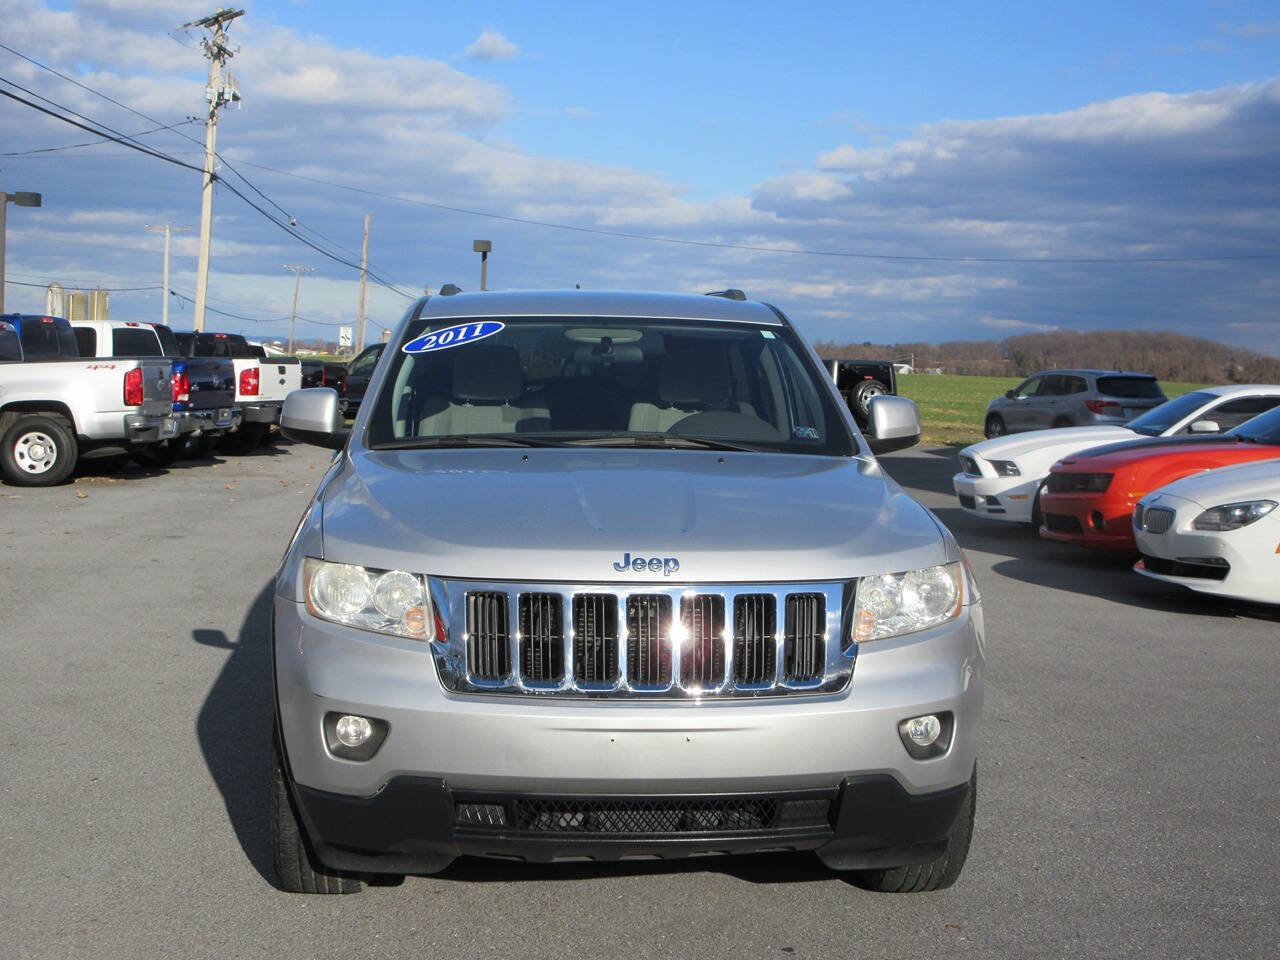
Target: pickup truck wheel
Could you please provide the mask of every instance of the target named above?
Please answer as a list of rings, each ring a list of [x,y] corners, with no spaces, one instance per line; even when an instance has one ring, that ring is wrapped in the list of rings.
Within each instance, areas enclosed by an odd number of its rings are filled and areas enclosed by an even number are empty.
[[[150,444],[131,451],[130,455],[137,464],[146,468],[161,468],[169,466],[179,457],[180,446],[176,441],[166,440],[154,444]]]
[[[272,736],[272,777],[269,796],[269,821],[274,868],[281,887],[285,892],[323,894],[346,894],[359,892],[363,885],[358,877],[328,870],[314,858],[300,825],[285,776],[276,735]]]
[[[227,435],[221,444],[221,448],[235,454],[242,455],[250,453],[258,447],[262,441],[264,431],[261,425],[256,423],[243,425],[235,432]]]
[[[0,463],[5,479],[17,486],[50,486],[64,482],[72,473],[78,458],[78,449],[75,437],[63,418],[49,415],[22,416],[6,430],[1,441]]]
[[[852,873],[850,879],[855,885],[872,891],[889,893],[934,891],[950,887],[958,878],[964,865],[972,837],[977,795],[977,771],[975,767],[969,786],[968,795],[948,835],[947,849],[942,856],[929,863],[898,868],[858,871]]]
[[[886,385],[876,380],[863,380],[852,392],[851,401],[860,423],[866,423],[869,416],[869,406],[872,399],[877,396],[888,395],[890,391]]]
[[[1007,432],[1007,427],[1002,417],[997,414],[992,414],[986,418],[984,434],[987,438],[991,438],[1005,435]]]

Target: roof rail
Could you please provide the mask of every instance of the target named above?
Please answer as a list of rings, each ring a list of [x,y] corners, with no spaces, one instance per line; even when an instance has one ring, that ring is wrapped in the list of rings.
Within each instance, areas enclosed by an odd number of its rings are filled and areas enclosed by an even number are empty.
[[[706,296],[714,296],[736,301],[745,301],[747,298],[742,290],[734,288],[729,288],[724,290],[708,292]]]
[[[459,294],[463,292],[460,287],[453,283],[446,283],[440,288],[439,295],[444,296],[451,296]]]

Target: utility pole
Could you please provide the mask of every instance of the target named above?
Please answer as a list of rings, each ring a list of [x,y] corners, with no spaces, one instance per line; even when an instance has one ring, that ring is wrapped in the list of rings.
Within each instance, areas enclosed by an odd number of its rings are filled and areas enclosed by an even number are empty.
[[[169,280],[170,272],[170,241],[172,233],[189,233],[191,228],[186,226],[173,227],[169,222],[163,226],[155,225],[145,225],[145,229],[150,232],[163,233],[165,238],[163,265],[163,298],[162,321],[164,326],[169,326],[168,313]]]
[[[239,102],[241,98],[235,78],[228,72],[225,82],[222,76],[222,67],[235,54],[227,45],[226,27],[235,19],[244,15],[244,10],[220,10],[197,21],[184,24],[185,28],[200,27],[212,30],[212,37],[206,37],[201,43],[210,62],[209,80],[206,90],[208,106],[202,201],[201,238],[194,309],[194,331],[200,331],[204,328],[211,235],[213,187],[215,170],[217,119],[219,109],[228,103]]]
[[[295,272],[295,288],[293,300],[288,348],[288,354],[292,356],[294,348],[294,335],[301,275],[305,272],[313,272],[315,268],[301,265],[287,265],[283,268]]]
[[[370,214],[366,213],[364,225],[364,233],[359,294],[359,300],[355,351],[358,355],[363,348],[365,339],[365,325],[367,265],[370,219]]]

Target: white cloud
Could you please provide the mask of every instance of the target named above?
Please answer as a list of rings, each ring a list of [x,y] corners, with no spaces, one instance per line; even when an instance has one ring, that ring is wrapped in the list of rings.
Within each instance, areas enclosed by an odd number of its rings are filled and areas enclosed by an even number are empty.
[[[1020,332],[1046,332],[1061,329],[1058,325],[1019,320],[1014,318],[987,316],[982,316],[979,321],[982,326],[1003,331]]]
[[[466,47],[464,52],[469,59],[481,61],[490,61],[509,60],[518,56],[520,48],[500,32],[490,29],[485,29],[473,42]]]

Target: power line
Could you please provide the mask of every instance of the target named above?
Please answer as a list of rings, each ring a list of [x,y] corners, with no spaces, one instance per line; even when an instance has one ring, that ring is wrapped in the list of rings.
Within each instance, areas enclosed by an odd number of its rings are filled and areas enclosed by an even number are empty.
[[[20,151],[0,153],[0,157],[19,157],[37,155],[49,155],[60,151],[102,145],[104,141],[98,140]],[[130,135],[130,139],[158,132],[175,129],[180,126],[187,125],[196,122],[194,118],[188,118],[175,124],[161,125]]]
[[[138,152],[199,173],[204,174],[203,169],[140,143],[101,123],[83,115],[1,76],[0,83],[7,84],[102,128],[99,130],[1,88],[0,95],[24,104],[45,114]],[[293,231],[292,226],[279,220],[247,196],[234,185],[215,173],[212,177],[269,221],[300,242],[324,256],[354,270],[359,270],[361,265],[334,253]],[[373,271],[369,271],[369,277],[379,284],[409,300],[415,299],[415,295],[407,293]]]

